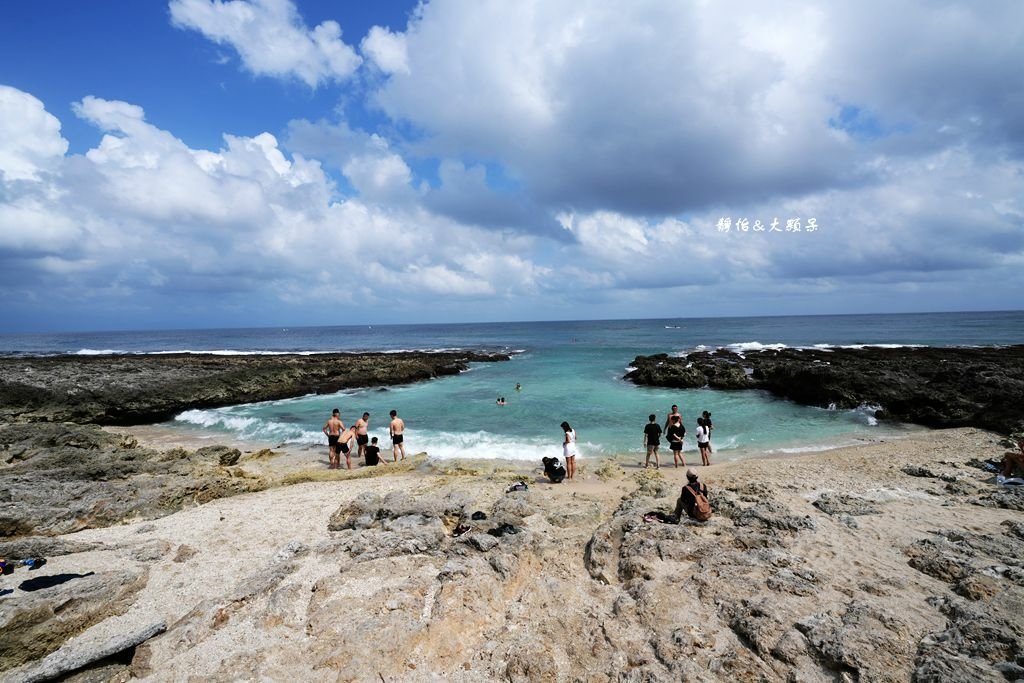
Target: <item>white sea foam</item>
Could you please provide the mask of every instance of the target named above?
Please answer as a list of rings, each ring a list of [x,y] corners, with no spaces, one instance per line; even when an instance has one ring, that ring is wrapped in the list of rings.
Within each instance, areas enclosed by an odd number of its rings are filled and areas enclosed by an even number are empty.
[[[742,342],[730,344],[723,348],[733,352],[742,357],[744,353],[753,351],[774,350],[782,350],[790,347],[785,344],[779,343],[769,344],[765,344],[755,341],[749,342]]]
[[[832,345],[824,344],[818,344],[813,347],[822,350],[845,349],[862,350],[868,348],[895,349],[906,348],[925,348],[925,345],[919,344],[904,344],[882,343],[875,343],[871,344]]]
[[[245,351],[229,349],[203,350],[181,349],[183,350],[171,350],[147,352],[143,355],[167,355],[178,354],[201,355],[232,356],[239,356],[262,355],[272,356],[281,355],[318,355],[328,353],[332,353],[327,351],[271,351],[267,350],[263,351]]]
[[[829,352],[839,349],[863,350],[869,348],[893,349],[908,348],[925,348],[927,345],[915,344],[873,343],[840,345],[824,343],[792,346],[782,343],[764,343],[757,341],[739,342],[717,347],[716,350],[723,349],[733,352],[742,357],[745,353],[750,352],[769,350],[783,350],[791,348],[797,350],[815,350]],[[705,351],[709,348],[699,344],[693,351]],[[685,351],[680,355],[685,355]]]
[[[411,430],[406,432],[406,449],[409,454],[424,451],[432,457],[442,459],[465,458],[504,459],[540,462],[541,457],[561,457],[562,449],[558,441],[547,438],[513,438],[484,431],[462,432],[427,430]],[[178,422],[196,427],[227,432],[240,439],[299,445],[326,445],[326,438],[321,431],[304,429],[302,425],[288,424],[246,416],[233,415],[225,409],[187,411],[174,418]],[[591,456],[604,456],[606,451],[598,444],[582,441],[579,446],[581,460]],[[391,443],[387,429],[369,430],[370,437],[377,437],[382,450],[390,451]]]
[[[177,421],[206,428],[215,427],[220,427],[230,431],[241,432],[261,421],[256,418],[236,416],[217,410],[196,410],[184,411],[174,419]]]
[[[84,348],[77,351],[74,355],[83,355],[87,356],[98,355],[106,355],[123,354],[127,353],[126,351],[113,349],[104,349],[100,350],[87,348]]]
[[[818,452],[827,451],[851,446],[860,445],[864,441],[854,440],[842,441],[844,442],[816,444],[811,444],[803,446],[785,447],[774,449],[765,450],[765,454],[775,454],[779,453],[786,454],[794,454]]]
[[[878,426],[878,420],[875,414],[883,408],[878,405],[864,403],[851,411],[861,417],[869,426]]]
[[[484,431],[470,432],[460,432],[425,430],[415,430],[406,434],[406,448],[413,452],[426,451],[430,456],[442,459],[463,458],[503,459],[540,462],[542,457],[562,457],[562,448],[558,442],[547,438],[510,438]],[[581,443],[579,447],[581,459],[587,456],[588,449],[593,455],[601,451],[595,444]]]

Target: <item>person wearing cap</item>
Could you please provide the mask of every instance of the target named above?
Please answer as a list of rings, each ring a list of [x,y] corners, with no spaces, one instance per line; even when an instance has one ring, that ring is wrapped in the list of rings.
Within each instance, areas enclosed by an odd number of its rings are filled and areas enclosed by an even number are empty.
[[[706,499],[708,495],[707,487],[698,481],[698,473],[692,468],[687,468],[686,475],[688,482],[683,488],[677,502],[674,515],[677,519],[681,519],[684,511],[687,517],[696,518],[694,512],[696,501],[696,493],[701,493]]]

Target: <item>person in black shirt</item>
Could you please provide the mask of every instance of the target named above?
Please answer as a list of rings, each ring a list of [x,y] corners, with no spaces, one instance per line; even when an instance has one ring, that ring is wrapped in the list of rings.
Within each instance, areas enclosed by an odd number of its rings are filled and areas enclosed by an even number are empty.
[[[708,495],[707,487],[698,481],[698,475],[696,471],[691,468],[687,470],[686,475],[688,481],[687,485],[683,487],[675,509],[675,517],[681,520],[684,512],[690,518],[696,519],[695,513],[696,499],[695,492],[700,492],[706,499]]]
[[[656,469],[660,469],[660,462],[658,452],[662,432],[662,428],[657,423],[655,414],[649,415],[649,422],[644,428],[644,445],[646,449],[645,469],[649,467],[652,454],[654,458]]]
[[[705,410],[702,413],[707,431],[708,440],[707,445],[708,452],[709,454],[713,452],[711,441],[711,433],[714,429],[711,417],[711,413]]]
[[[380,450],[377,437],[373,437],[371,440],[369,445],[365,446],[365,465],[370,466],[375,466],[379,464],[380,460],[379,456]]]
[[[682,415],[670,415],[669,425],[665,433],[672,453],[675,467],[686,466],[685,460],[682,454],[683,440],[686,431],[682,421]]]

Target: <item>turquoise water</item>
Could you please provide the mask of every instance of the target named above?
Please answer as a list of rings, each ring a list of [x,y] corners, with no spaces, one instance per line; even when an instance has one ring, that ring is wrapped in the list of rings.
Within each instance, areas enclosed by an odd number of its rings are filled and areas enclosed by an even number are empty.
[[[494,457],[533,460],[560,453],[561,421],[568,421],[578,432],[582,458],[623,453],[642,455],[642,428],[651,412],[662,422],[672,403],[680,405],[688,432],[684,452],[695,457],[695,418],[705,409],[714,414],[716,459],[731,459],[751,454],[795,452],[846,445],[859,439],[898,436],[909,428],[875,423],[870,407],[839,411],[800,406],[756,391],[672,390],[637,387],[620,379],[637,354],[683,353],[702,347],[728,346],[739,350],[779,344],[791,346],[876,344],[975,345],[1024,343],[1024,312],[934,314],[560,322],[147,332],[0,336],[0,352],[8,354],[194,351],[205,353],[259,353],[462,348],[516,352],[510,362],[474,364],[467,373],[424,383],[386,388],[356,389],[335,394],[183,413],[170,426],[211,435],[229,434],[242,439],[303,444],[327,443],[320,430],[333,407],[339,407],[347,425],[365,411],[371,412],[371,432],[387,447],[387,412],[395,408],[407,423],[407,451],[426,451],[436,457]],[[498,396],[506,397],[506,406],[495,405]]]

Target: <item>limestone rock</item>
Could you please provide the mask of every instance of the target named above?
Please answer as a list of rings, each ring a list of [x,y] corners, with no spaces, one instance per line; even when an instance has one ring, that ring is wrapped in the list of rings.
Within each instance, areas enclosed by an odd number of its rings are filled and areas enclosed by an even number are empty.
[[[45,658],[41,662],[18,673],[18,679],[27,683],[34,683],[51,680],[74,672],[96,662],[132,649],[166,630],[166,623],[157,616],[151,621],[131,630],[101,639],[95,638],[75,640]]]
[[[0,502],[0,535],[16,536],[70,533],[81,529],[111,525],[131,517],[158,517],[188,505],[202,504],[218,498],[266,488],[267,482],[259,478],[235,477],[216,468],[203,468],[202,457],[186,451],[182,457],[168,461],[157,451],[140,447],[124,448],[118,435],[106,432],[97,427],[71,424],[36,423],[31,425],[0,424],[0,448],[16,455],[4,473],[4,483],[9,499]]]
[[[852,515],[850,516],[878,514],[880,511],[876,505],[862,498],[848,494],[823,493],[812,503],[815,507],[832,516]]]
[[[210,460],[217,461],[220,466],[231,466],[236,464],[242,455],[240,449],[218,445],[214,445],[201,448],[196,451],[196,456],[204,460]]]
[[[936,599],[934,603],[948,618],[947,629],[929,635],[920,641],[915,662],[914,680],[930,683],[964,683],[980,681],[1007,681],[1002,671],[1011,672],[1020,665],[1023,642],[1018,620],[1011,617],[1013,606],[1007,611],[999,602],[985,603],[984,609],[978,604],[952,597]]]
[[[91,574],[44,589],[32,592],[16,591],[15,595],[6,597],[0,605],[0,671],[49,655],[71,637],[107,618],[121,613],[130,605],[135,595],[147,582],[149,574],[123,570]]]
[[[880,406],[878,417],[934,427],[977,426],[1007,434],[1024,429],[1024,419],[1019,408],[1019,397],[1024,395],[1024,345],[1001,347],[965,348],[948,347],[832,349],[769,349],[738,354],[725,350],[691,352],[681,359],[664,354],[636,357],[626,378],[636,384],[680,388],[697,388],[707,384],[720,389],[760,388],[803,404],[825,407],[854,408],[865,404]]]

